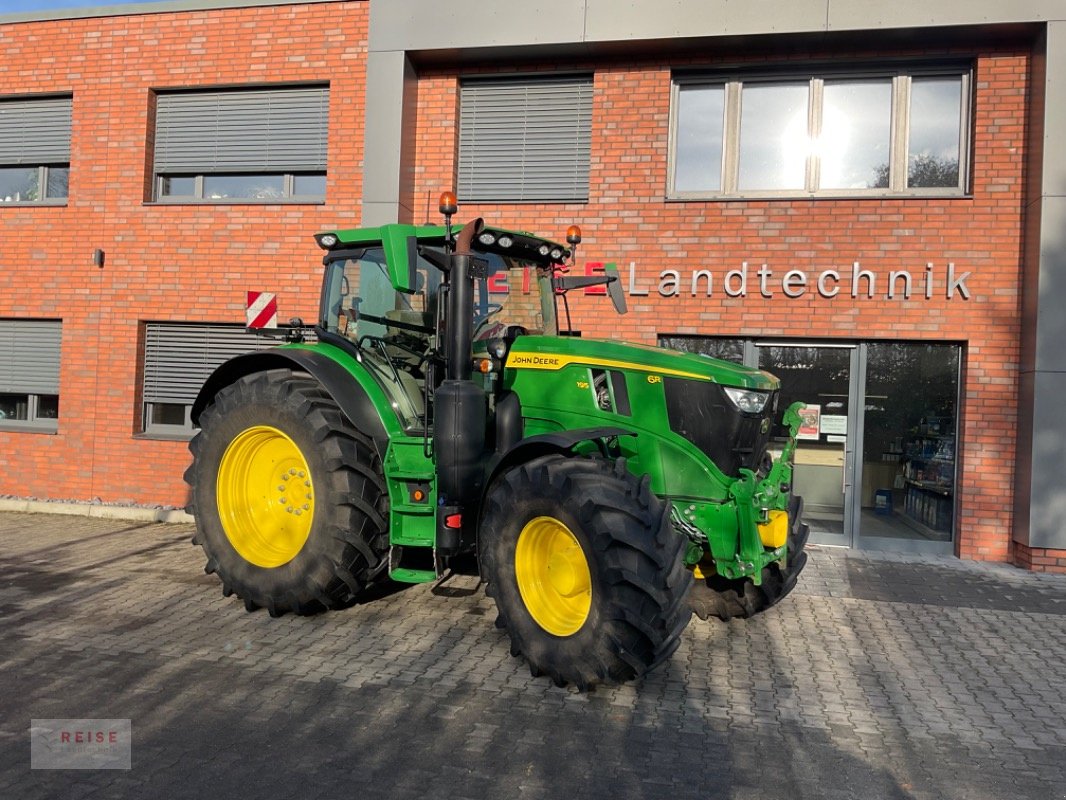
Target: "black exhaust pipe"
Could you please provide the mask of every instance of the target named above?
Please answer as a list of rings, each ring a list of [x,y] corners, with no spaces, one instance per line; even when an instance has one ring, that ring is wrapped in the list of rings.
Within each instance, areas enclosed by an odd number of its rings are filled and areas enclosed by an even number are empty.
[[[449,283],[445,324],[445,379],[434,392],[434,451],[436,455],[439,505],[437,511],[437,551],[441,556],[458,553],[463,525],[462,508],[480,496],[484,479],[485,447],[488,412],[486,392],[470,379],[472,368],[472,335],[475,265],[471,250],[472,241],[482,227],[482,219],[477,219],[463,227],[456,244],[456,250],[450,257]]]

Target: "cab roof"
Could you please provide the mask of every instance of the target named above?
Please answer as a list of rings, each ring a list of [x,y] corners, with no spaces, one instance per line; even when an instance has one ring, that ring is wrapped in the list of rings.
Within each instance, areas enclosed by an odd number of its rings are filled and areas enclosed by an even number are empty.
[[[324,261],[333,260],[345,251],[381,245],[385,252],[386,261],[395,287],[401,291],[411,291],[412,243],[416,246],[441,247],[445,244],[446,228],[441,225],[426,225],[422,226],[394,223],[381,226],[320,232],[315,237],[320,247],[327,251]],[[566,246],[531,233],[515,231],[487,225],[473,241],[474,252],[497,254],[523,264],[534,264],[541,267],[565,266],[572,251]],[[454,225],[453,234],[457,235],[462,226]]]

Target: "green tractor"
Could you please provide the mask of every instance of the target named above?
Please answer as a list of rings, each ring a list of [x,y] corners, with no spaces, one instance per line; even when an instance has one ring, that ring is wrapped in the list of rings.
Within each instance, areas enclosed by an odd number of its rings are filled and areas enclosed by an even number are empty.
[[[186,474],[207,572],[219,574],[224,594],[240,596],[247,609],[306,614],[349,605],[374,581],[431,582],[461,570],[477,571],[498,608],[497,622],[533,673],[582,688],[635,678],[671,656],[693,611],[702,618],[750,617],[790,592],[806,560],[801,500],[790,491],[799,403],[777,415],[779,381],[763,372],[698,355],[613,341],[584,339],[559,328],[559,305],[569,323],[566,292],[579,287],[609,293],[621,312],[625,302],[616,273],[581,278],[565,274],[581,235],[573,225],[565,244],[472,221],[453,235],[454,194],[440,202],[445,225],[395,225],[318,234],[326,266],[319,318],[314,327],[295,320],[283,330],[287,344],[231,359],[209,377],[191,411],[200,430],[190,444],[194,461]]]

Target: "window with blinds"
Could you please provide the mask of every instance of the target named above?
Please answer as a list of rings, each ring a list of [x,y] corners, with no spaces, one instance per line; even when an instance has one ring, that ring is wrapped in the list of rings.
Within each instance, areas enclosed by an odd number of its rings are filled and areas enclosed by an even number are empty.
[[[154,155],[157,200],[188,202],[204,201],[239,202],[320,201],[324,198],[327,163],[329,89],[325,86],[161,93],[156,96],[156,129]]]
[[[189,416],[192,405],[200,389],[215,369],[230,358],[276,345],[278,341],[248,333],[244,327],[233,325],[181,323],[146,323],[142,390],[143,410],[143,429],[145,433],[178,434],[191,434],[193,429]]]
[[[11,100],[0,100],[0,203],[63,203],[68,196],[72,106],[72,97],[48,97]]]
[[[537,77],[516,79],[470,80],[464,82],[460,91],[458,186],[459,197],[466,202],[583,202],[588,200],[593,84],[591,76]]]
[[[61,322],[57,320],[9,320],[0,320],[0,429],[23,429],[56,431],[58,426],[61,335]]]

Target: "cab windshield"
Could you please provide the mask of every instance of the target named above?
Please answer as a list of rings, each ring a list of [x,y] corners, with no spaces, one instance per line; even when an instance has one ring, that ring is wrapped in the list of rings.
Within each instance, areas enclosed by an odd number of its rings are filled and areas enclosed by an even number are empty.
[[[412,293],[397,292],[389,279],[383,248],[370,248],[350,258],[333,261],[328,268],[323,303],[322,328],[345,337],[362,348],[380,349],[383,341],[390,346],[410,349],[411,354],[423,355],[434,333],[443,275],[437,267],[420,256],[417,265],[416,290]],[[487,277],[476,281],[473,313],[475,338],[482,335],[490,328],[507,327],[513,335],[527,333],[554,335],[558,331],[549,271],[492,253],[479,253],[476,257],[487,265]]]
[[[531,264],[525,264],[493,254],[478,255],[488,263],[488,278],[476,280],[474,319],[474,339],[531,334],[556,335],[558,330],[550,271]]]

